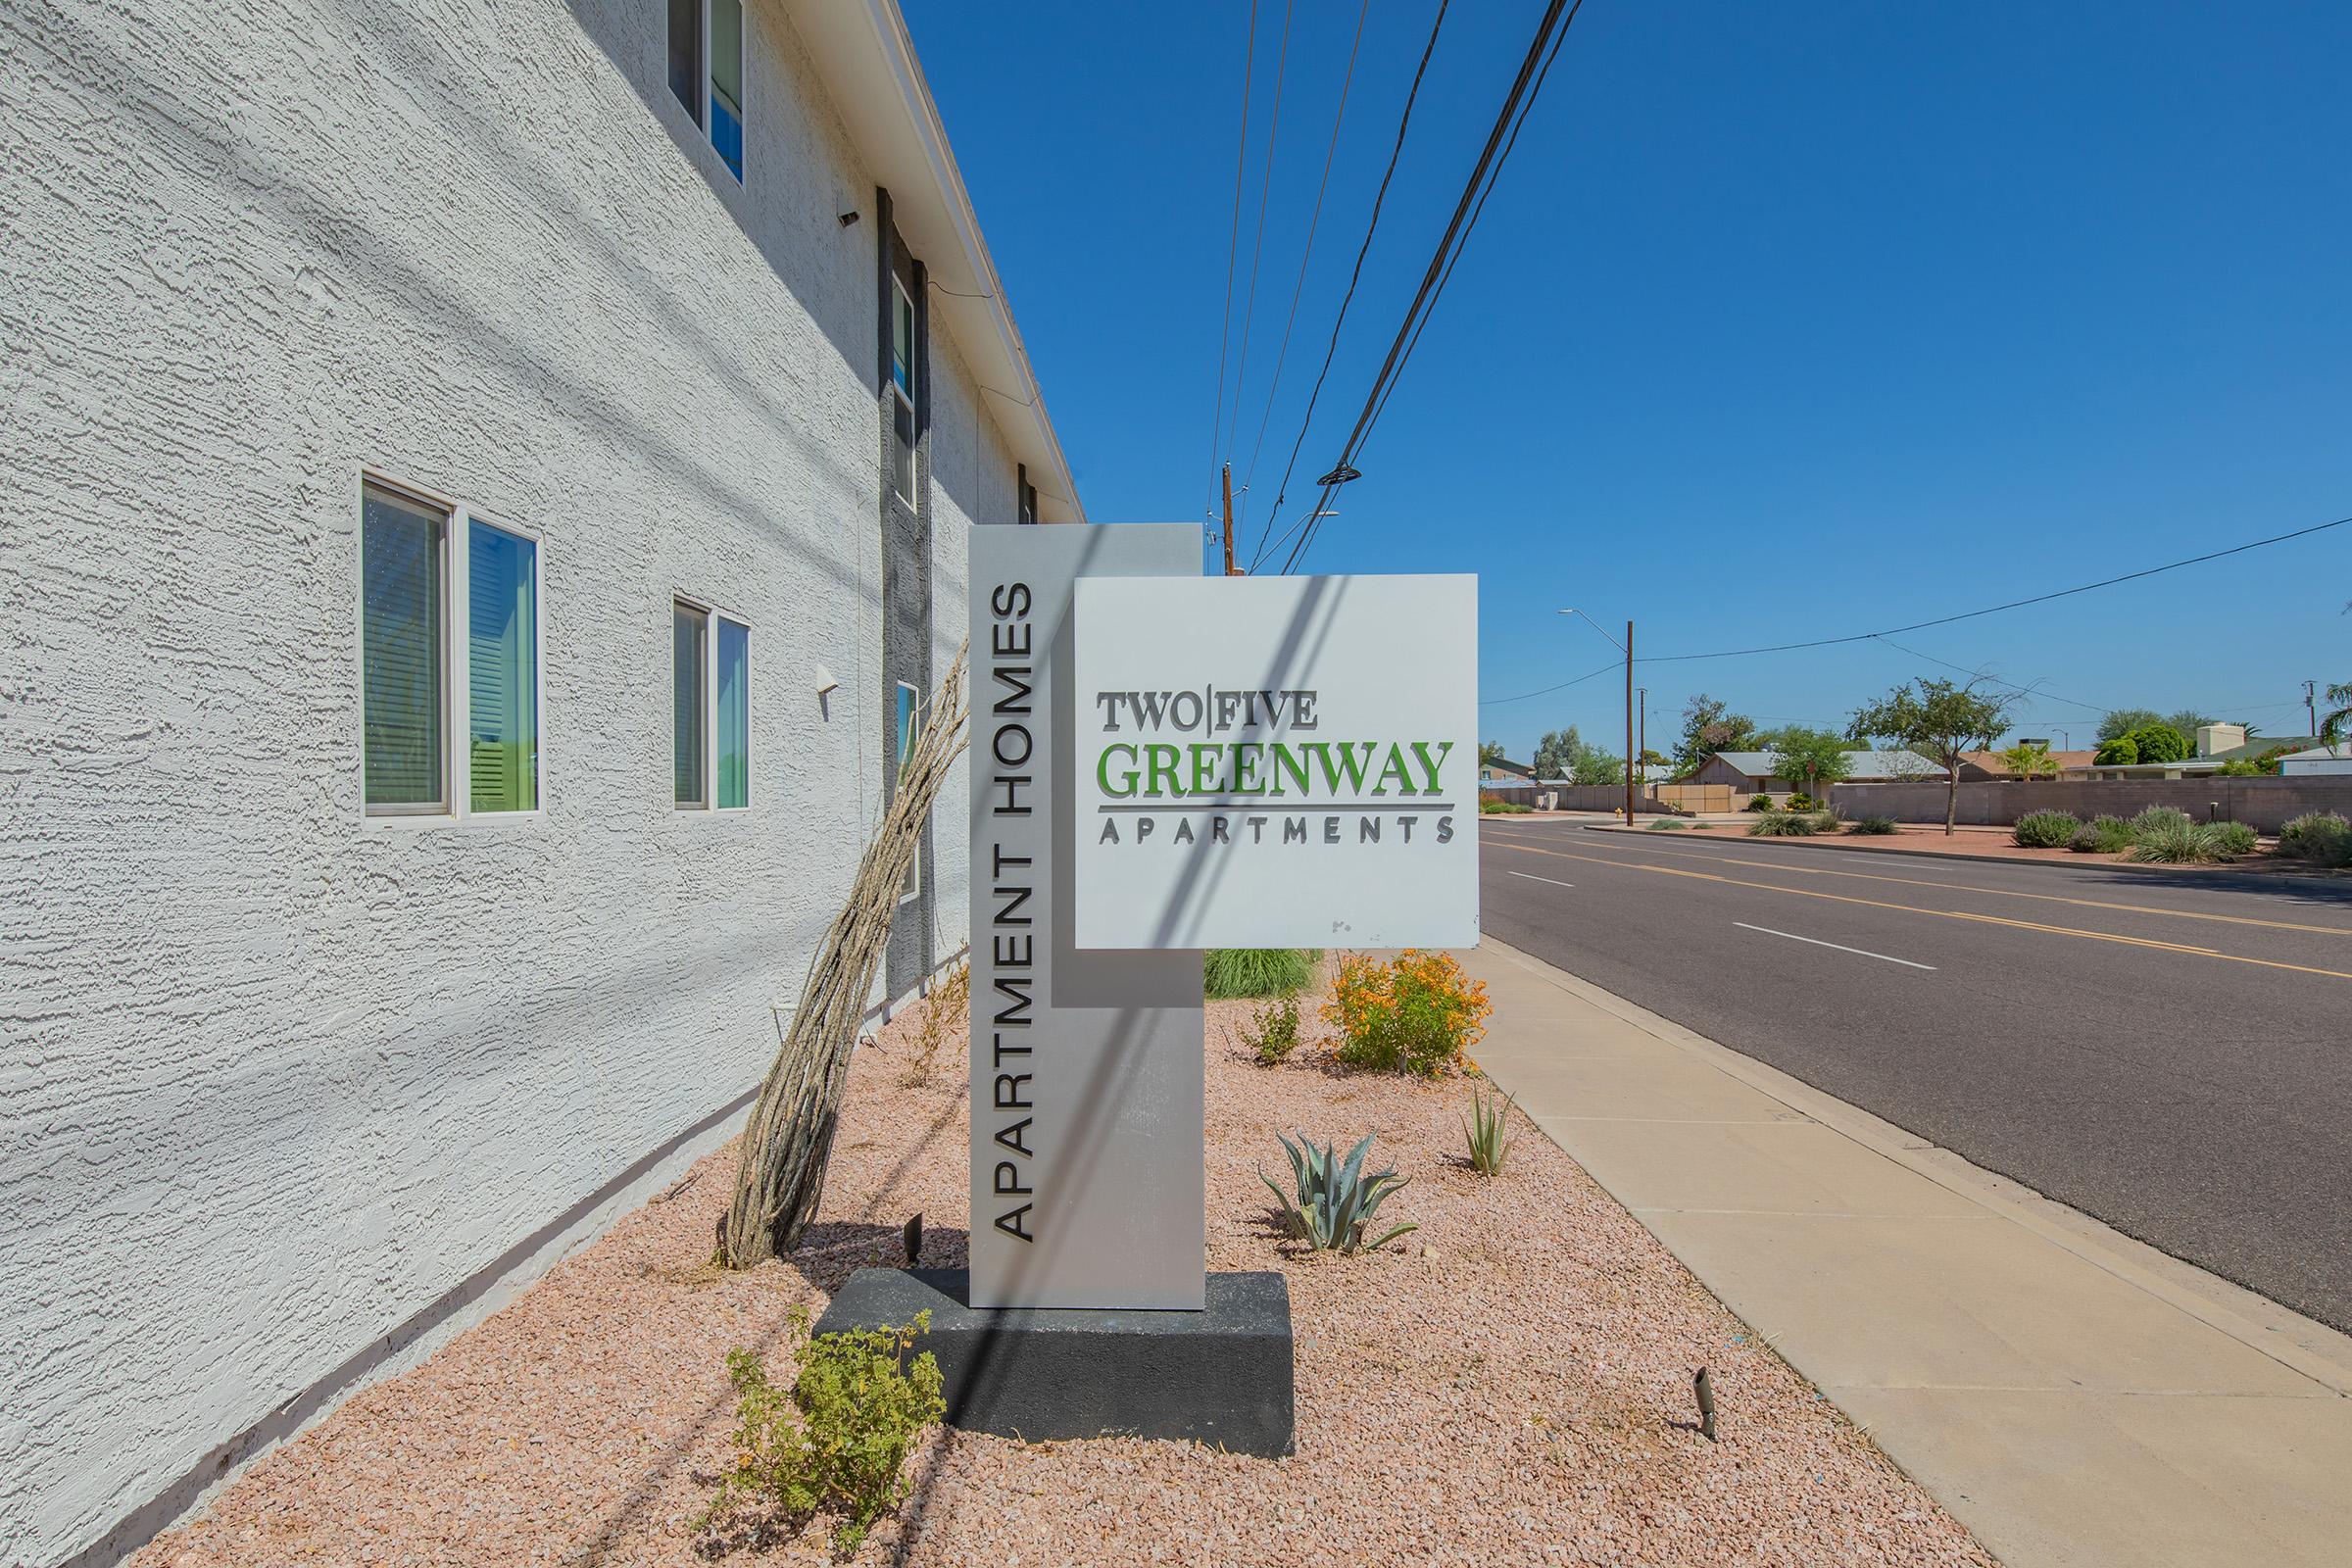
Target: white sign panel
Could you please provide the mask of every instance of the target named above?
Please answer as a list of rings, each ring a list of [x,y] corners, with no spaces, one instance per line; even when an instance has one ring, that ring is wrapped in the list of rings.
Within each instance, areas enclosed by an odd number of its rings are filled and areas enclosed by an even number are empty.
[[[1474,947],[1479,940],[1475,577],[1398,576],[1159,579],[1082,577],[1076,582],[1075,744],[1065,765],[1073,770],[1076,944],[1081,948],[1133,950],[1218,947]]]

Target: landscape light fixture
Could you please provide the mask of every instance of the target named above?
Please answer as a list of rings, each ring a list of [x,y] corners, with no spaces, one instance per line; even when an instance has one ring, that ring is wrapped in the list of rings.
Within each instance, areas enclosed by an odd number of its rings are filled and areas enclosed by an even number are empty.
[[[1315,481],[1319,485],[1330,487],[1338,486],[1361,477],[1360,472],[1343,461],[1339,466]]]

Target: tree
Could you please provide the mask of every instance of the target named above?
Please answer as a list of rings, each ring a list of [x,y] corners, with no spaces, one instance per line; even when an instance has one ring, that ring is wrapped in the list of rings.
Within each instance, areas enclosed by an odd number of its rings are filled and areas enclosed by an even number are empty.
[[[2145,725],[2164,722],[2163,717],[2154,710],[2145,709],[2119,709],[2104,714],[2098,728],[2095,739],[2102,743],[2114,740]]]
[[[1999,760],[2010,772],[2027,781],[2046,776],[2054,779],[2059,776],[2060,768],[2044,744],[2018,744],[1999,753]]]
[[[1963,752],[1988,748],[1993,737],[2006,728],[2009,710],[2017,697],[1990,694],[1980,677],[1962,685],[1947,679],[1923,677],[1892,689],[1886,696],[1856,710],[1851,727],[1855,736],[1884,738],[1920,751],[1945,767],[1947,778],[1946,836],[1955,832],[1958,767]]]
[[[2181,735],[2189,744],[2192,751],[2198,729],[2221,721],[2192,710],[2181,710],[2167,716],[2161,721]]]
[[[2136,727],[2126,737],[2134,743],[2140,762],[2170,762],[2183,760],[2192,754],[2193,746],[2190,739],[2170,723],[2159,722]]]
[[[2329,684],[2323,693],[2331,710],[2322,715],[2318,738],[2325,744],[2332,748],[2342,743],[2348,733],[2352,733],[2352,682]]]
[[[1727,704],[1700,692],[1690,698],[1684,711],[1683,727],[1673,756],[1677,774],[1687,774],[1696,769],[1710,756],[1718,752],[1748,749],[1758,737],[1753,719],[1731,711]]]
[[[1838,783],[1849,774],[1848,740],[1838,733],[1791,724],[1774,735],[1770,762],[1772,774],[1802,786],[1803,792],[1817,801],[1821,800],[1821,786]]]
[[[1559,779],[1571,776],[1577,755],[1586,748],[1575,726],[1571,725],[1564,731],[1547,732],[1541,737],[1532,760],[1533,773],[1540,779]]]
[[[1585,748],[1573,759],[1569,776],[1577,785],[1614,785],[1624,782],[1624,766],[1622,759],[1597,748]]]
[[[1478,760],[1479,765],[1482,770],[1490,766],[1505,762],[1507,759],[1502,743],[1485,742],[1480,744]]]
[[[2093,761],[2099,765],[2130,765],[2140,760],[2137,744],[2131,734],[2127,733],[2103,741],[2094,751]]]

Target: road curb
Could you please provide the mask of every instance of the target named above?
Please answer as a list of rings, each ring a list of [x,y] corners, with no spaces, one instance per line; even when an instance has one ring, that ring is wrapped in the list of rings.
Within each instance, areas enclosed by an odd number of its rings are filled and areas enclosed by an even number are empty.
[[[1489,935],[1482,938],[1482,949],[1679,1050],[1992,1214],[2018,1226],[2341,1396],[2352,1396],[2352,1337],[2147,1244],[1863,1109]]]

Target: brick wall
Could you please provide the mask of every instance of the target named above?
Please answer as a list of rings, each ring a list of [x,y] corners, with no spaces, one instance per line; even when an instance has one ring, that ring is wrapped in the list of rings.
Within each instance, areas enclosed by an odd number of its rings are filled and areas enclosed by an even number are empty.
[[[2275,833],[2284,821],[2310,810],[2331,810],[2352,817],[2352,776],[2265,777],[2109,781],[2073,780],[1962,783],[1958,789],[1956,821],[1965,825],[2008,825],[2032,810],[2065,810],[2086,820],[2102,813],[2128,817],[2156,805],[2178,808],[2197,819],[2240,820],[2265,833]],[[1848,817],[1879,815],[1909,822],[1942,822],[1948,791],[1939,783],[1836,785],[1831,799],[1835,808]]]

